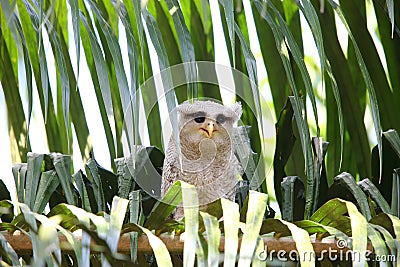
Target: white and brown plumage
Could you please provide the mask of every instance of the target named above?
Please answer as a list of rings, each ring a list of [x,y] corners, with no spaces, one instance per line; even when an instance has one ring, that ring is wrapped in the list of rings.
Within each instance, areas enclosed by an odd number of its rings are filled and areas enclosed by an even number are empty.
[[[232,133],[233,135],[233,126],[239,119],[242,113],[241,104],[238,102],[228,107],[212,101],[194,101],[193,103],[185,102],[177,107],[180,143],[181,151],[181,161],[180,161],[175,141],[172,136],[169,142],[163,168],[161,192],[163,196],[176,180],[181,180],[196,186],[199,197],[200,210],[204,210],[207,204],[219,198],[223,197],[234,201],[235,195],[235,189],[237,181],[237,174],[240,168],[239,163],[233,152]],[[176,211],[173,217],[178,220],[183,217],[183,210],[180,206]]]

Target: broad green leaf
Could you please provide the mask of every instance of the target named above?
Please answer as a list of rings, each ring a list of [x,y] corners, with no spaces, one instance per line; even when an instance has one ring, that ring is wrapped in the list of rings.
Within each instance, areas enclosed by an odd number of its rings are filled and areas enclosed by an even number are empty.
[[[341,230],[343,232],[348,233],[347,229],[350,228],[348,224],[348,220],[346,220],[344,227],[338,227],[338,223],[340,224],[343,220],[343,218],[347,212],[346,206],[341,200],[337,199],[333,199],[328,201],[315,212],[310,218],[310,220],[320,223],[324,225],[334,227]]]
[[[144,225],[145,228],[152,230],[157,229],[163,222],[182,201],[181,181],[176,181],[165,194],[161,200],[156,203],[154,207]]]
[[[244,233],[242,239],[238,264],[240,266],[250,266],[257,245],[257,241],[260,231],[261,226],[267,203],[268,197],[267,195],[251,190],[249,193],[249,201],[248,208],[246,216],[246,224],[243,230]]]
[[[224,257],[224,266],[232,266],[236,263],[236,259],[238,244],[238,234],[240,218],[239,209],[239,205],[223,198],[222,197],[221,202],[223,212],[224,224],[224,236],[225,240]]]
[[[204,225],[205,225],[207,241],[208,247],[207,245],[208,253],[208,266],[219,266],[219,246],[221,234],[217,218],[206,213],[202,212],[200,212],[200,214],[203,219]],[[187,239],[185,243],[188,241]]]
[[[329,235],[334,235],[337,239],[342,240],[348,240],[349,238],[348,236],[341,231],[333,227],[328,226],[314,221],[308,220],[304,220],[300,221],[294,222],[295,225],[300,228],[306,230],[309,234],[310,235],[317,233],[318,236],[318,234],[322,234],[329,233]]]

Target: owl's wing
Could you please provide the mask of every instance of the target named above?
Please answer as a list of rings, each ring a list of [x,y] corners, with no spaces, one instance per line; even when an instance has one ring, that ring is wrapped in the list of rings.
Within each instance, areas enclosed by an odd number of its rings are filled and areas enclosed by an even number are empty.
[[[175,144],[173,140],[170,140],[167,150],[165,159],[164,160],[162,176],[161,191],[161,195],[164,196],[165,194],[173,184],[175,181],[179,180],[179,170],[177,166],[178,160],[177,150],[175,148]]]

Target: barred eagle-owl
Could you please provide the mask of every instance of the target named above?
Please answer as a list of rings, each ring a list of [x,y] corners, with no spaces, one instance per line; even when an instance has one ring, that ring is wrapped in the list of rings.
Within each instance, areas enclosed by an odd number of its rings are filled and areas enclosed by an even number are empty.
[[[237,175],[241,170],[240,164],[234,154],[233,135],[234,124],[238,121],[242,113],[242,109],[240,101],[230,106],[225,106],[213,101],[201,101],[197,100],[193,102],[186,101],[177,107],[180,143],[181,151],[181,159],[179,158],[178,151],[174,138],[172,135],[167,148],[163,168],[161,191],[163,196],[176,180],[181,180],[196,186],[199,198],[200,210],[205,210],[208,204],[219,198],[225,198],[235,201],[235,194],[236,184],[238,180]],[[183,208],[178,206],[173,215],[174,220],[183,218]]]

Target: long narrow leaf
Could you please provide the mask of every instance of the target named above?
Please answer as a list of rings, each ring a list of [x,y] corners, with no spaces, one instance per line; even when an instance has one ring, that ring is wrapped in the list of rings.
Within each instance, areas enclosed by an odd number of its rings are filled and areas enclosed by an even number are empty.
[[[98,172],[98,169],[94,160],[89,160],[91,161],[88,161],[85,167],[86,167],[86,173],[89,179],[93,186],[94,193],[96,198],[98,211],[105,211],[106,209],[106,204],[105,199],[102,182]]]
[[[300,264],[302,267],[307,266],[315,266],[315,262],[313,246],[312,246],[310,238],[307,232],[304,230],[291,223],[287,222],[283,220],[280,220],[283,224],[287,226],[291,232],[293,238],[296,243],[296,247],[300,256]]]
[[[29,153],[28,154],[28,168],[27,172],[26,181],[25,191],[26,193],[25,198],[25,202],[29,207],[32,211],[35,204],[40,177],[43,159],[43,154]]]
[[[353,259],[353,261],[357,261],[358,266],[363,266],[366,262],[366,257],[365,259],[367,247],[367,222],[364,216],[359,212],[354,204],[350,202],[341,200],[341,202],[345,203],[350,218],[351,224],[353,242],[352,245],[353,254],[360,258],[356,259]]]
[[[264,194],[254,191],[249,191],[249,197],[248,208],[246,216],[246,223],[242,240],[239,259],[238,266],[250,266],[257,245],[257,241],[259,234],[261,225],[265,211],[267,203],[268,195]]]
[[[195,60],[196,60],[194,48],[189,31],[185,23],[184,17],[179,4],[177,0],[165,0],[172,16],[177,34],[182,56],[183,62],[188,64],[185,64],[185,73],[188,81],[197,81],[197,70]],[[190,82],[187,86],[188,86],[188,95],[188,99],[197,98],[197,83]]]
[[[400,169],[395,169],[393,174],[392,187],[393,185],[392,192],[392,199],[391,206],[392,214],[395,216],[400,216]]]
[[[394,237],[392,237],[388,230],[387,230],[383,227],[379,225],[374,225],[376,224],[369,223],[370,226],[381,233],[384,239],[385,243],[390,250],[390,254],[388,255],[392,255],[394,258],[396,255],[396,250],[397,252],[396,243]]]
[[[75,197],[72,192],[71,186],[72,182],[71,183],[70,166],[70,160],[71,162],[70,156],[59,154],[61,153],[51,153],[50,156],[52,160],[59,179],[65,194],[66,200],[67,198],[68,203],[72,204],[76,204]]]
[[[382,211],[383,212],[388,213],[392,213],[391,209],[389,205],[376,186],[367,178],[357,183],[357,185],[361,187],[363,191],[367,192],[376,203]]]
[[[181,154],[180,145],[179,135],[177,130],[178,126],[177,114],[175,109],[177,105],[177,102],[174,90],[173,89],[173,82],[172,75],[168,69],[170,67],[166,49],[165,48],[161,33],[155,20],[151,14],[145,10],[141,10],[146,24],[150,39],[153,44],[158,56],[159,67],[161,72],[161,76],[163,84],[164,94],[170,119],[172,126],[173,132],[173,136],[177,146],[179,155]]]
[[[149,230],[143,227],[139,226],[138,226],[147,236],[149,240],[149,242],[154,252],[155,257],[157,262],[159,266],[167,266],[165,267],[173,266],[172,264],[171,257],[164,243]]]
[[[374,127],[377,140],[379,153],[380,157],[380,177],[382,173],[383,158],[382,160],[382,139],[381,135],[382,133],[381,122],[379,112],[379,108],[374,86],[371,79],[370,75],[366,66],[362,55],[359,49],[354,37],[346,20],[340,6],[331,0],[328,1],[335,11],[341,20],[347,31],[354,47],[357,59],[369,94],[370,104],[371,111],[374,124]]]
[[[335,180],[340,182],[343,185],[353,194],[362,213],[366,218],[368,220],[372,219],[371,218],[371,214],[367,199],[365,195],[362,191],[357,185],[354,179],[350,174],[346,173],[343,173],[334,178],[336,179]]]
[[[184,246],[184,258],[183,260],[184,266],[194,266],[197,238],[198,228],[199,227],[198,218],[199,201],[197,192],[194,186],[184,182],[181,182],[182,192],[182,196],[185,219],[185,226],[186,240]]]
[[[14,250],[7,241],[4,236],[0,233],[0,245],[1,249],[6,254],[5,256],[2,252],[0,255],[2,257],[2,261],[3,261],[7,260],[6,259],[7,256],[10,261],[10,264],[14,266],[18,266],[20,264],[18,255],[16,253]]]
[[[217,218],[206,213],[200,212],[201,216],[202,216],[206,231],[208,255],[208,266],[218,266],[219,264],[219,245],[220,241],[221,233],[217,219]]]
[[[110,50],[114,65],[120,95],[122,106],[122,111],[124,115],[124,122],[126,129],[128,137],[128,141],[130,145],[134,145],[134,138],[132,135],[134,134],[133,113],[131,102],[131,96],[130,96],[128,84],[124,69],[120,47],[118,41],[109,24],[105,20],[97,5],[94,1],[89,1],[91,8],[99,22],[103,33],[107,41],[107,45]]]
[[[68,0],[71,9],[71,13],[73,29],[75,45],[76,57],[77,74],[76,75],[79,79],[80,67],[80,22],[79,9],[79,5],[78,0]]]
[[[374,249],[374,253],[377,257],[382,258],[386,257],[388,255],[388,251],[387,250],[386,245],[379,232],[376,230],[369,224],[367,224],[367,229],[368,237],[371,242]],[[383,262],[380,262],[380,266],[385,266],[387,265]]]
[[[240,219],[239,208],[238,204],[232,202],[222,198],[221,203],[223,212],[224,224],[225,250],[224,248],[224,266],[226,267],[235,265],[236,260],[237,251],[238,245],[238,232]]]
[[[49,170],[51,171],[44,172],[41,174],[41,178],[38,187],[35,199],[34,205],[32,211],[41,214],[44,210],[49,201],[50,198],[53,192],[56,190],[60,183],[60,181],[57,176],[57,174],[55,170]]]
[[[117,252],[120,233],[124,219],[126,214],[126,210],[129,202],[127,199],[120,198],[116,196],[113,199],[110,215],[110,223],[107,236],[106,241],[112,253]],[[111,266],[108,262],[103,266]]]

